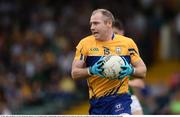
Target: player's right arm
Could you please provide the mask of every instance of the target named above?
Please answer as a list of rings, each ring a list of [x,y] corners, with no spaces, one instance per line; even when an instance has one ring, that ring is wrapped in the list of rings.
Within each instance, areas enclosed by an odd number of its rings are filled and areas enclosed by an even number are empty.
[[[81,79],[85,79],[91,75],[88,73],[89,71],[88,72],[89,68],[86,68],[85,62],[82,60],[74,60],[72,64],[72,69],[71,74],[73,79],[76,80]]]
[[[103,57],[101,57],[93,66],[87,67],[86,68],[85,62],[84,62],[80,60],[74,60],[72,66],[72,78],[76,80],[77,79],[84,79],[92,75],[96,75],[101,77],[103,78],[104,76],[102,75],[103,69],[102,67],[104,63]]]
[[[88,50],[83,42],[84,41],[80,41],[80,42],[76,48],[76,51],[73,63],[72,64],[72,70],[71,72],[72,78],[76,80],[81,79],[85,79],[91,76],[92,75],[97,75],[101,77],[103,77],[103,75],[101,74],[103,70],[102,67],[103,63],[104,65],[103,61],[103,57],[102,57],[92,66],[87,67],[86,64],[86,58],[88,54],[87,51]]]
[[[85,43],[84,45],[84,40],[81,40],[78,45],[77,45],[75,54],[74,59],[72,63],[71,75],[74,80],[83,79],[85,79],[90,76],[88,73],[88,68],[86,66],[85,59],[87,55],[87,50],[85,45],[84,47]]]

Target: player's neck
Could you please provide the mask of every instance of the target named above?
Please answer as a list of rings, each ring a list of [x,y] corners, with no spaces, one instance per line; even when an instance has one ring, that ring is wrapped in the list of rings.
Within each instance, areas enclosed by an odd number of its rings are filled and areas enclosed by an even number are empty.
[[[104,41],[108,41],[113,40],[114,36],[114,33],[111,31],[105,35],[104,40]]]

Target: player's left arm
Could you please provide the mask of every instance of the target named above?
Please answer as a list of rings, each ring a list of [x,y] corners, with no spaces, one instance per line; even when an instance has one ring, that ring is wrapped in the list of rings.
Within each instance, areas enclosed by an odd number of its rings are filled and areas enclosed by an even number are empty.
[[[133,72],[132,75],[133,77],[144,78],[146,75],[147,69],[145,64],[141,58],[140,60],[134,63],[131,63],[133,68]]]
[[[138,88],[143,89],[145,86],[144,80],[139,78],[136,78],[129,80],[128,84],[130,84],[128,85],[134,88]]]
[[[146,66],[143,60],[141,59],[138,48],[134,41],[131,39],[130,42],[130,50],[129,51],[131,59],[131,64],[133,68],[133,71],[132,76],[136,77],[143,78],[146,76],[146,72],[147,70]]]
[[[125,58],[123,58],[125,63],[125,65],[121,66],[122,71],[120,73],[119,79],[121,79],[125,77],[126,76],[131,76],[140,78],[144,78],[146,75],[146,71],[147,71],[145,63],[144,63],[139,54],[139,53],[138,49],[136,45],[132,39],[130,39],[129,42],[129,46],[128,50],[131,62],[130,60],[130,62],[129,64]]]

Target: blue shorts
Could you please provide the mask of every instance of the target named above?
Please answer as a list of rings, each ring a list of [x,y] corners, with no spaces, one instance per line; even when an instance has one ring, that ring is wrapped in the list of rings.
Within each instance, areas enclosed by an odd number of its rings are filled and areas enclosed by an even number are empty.
[[[131,109],[130,104],[132,103],[131,96],[128,94],[122,94],[118,95],[114,95],[103,97],[96,99],[90,99],[90,105],[89,114],[92,115],[114,115],[127,114],[131,114]]]

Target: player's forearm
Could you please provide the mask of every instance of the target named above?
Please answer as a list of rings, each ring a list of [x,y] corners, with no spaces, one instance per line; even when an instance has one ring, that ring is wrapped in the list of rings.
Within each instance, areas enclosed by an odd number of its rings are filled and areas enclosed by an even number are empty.
[[[73,79],[75,80],[84,79],[85,79],[90,76],[88,73],[88,68],[77,68],[73,70],[72,70],[71,74]]]
[[[146,66],[139,66],[134,68],[134,72],[132,76],[140,78],[145,78],[146,76],[146,70],[147,72]]]
[[[137,88],[144,88],[145,87],[145,83],[144,83],[143,79],[135,78],[129,81],[129,86]]]

